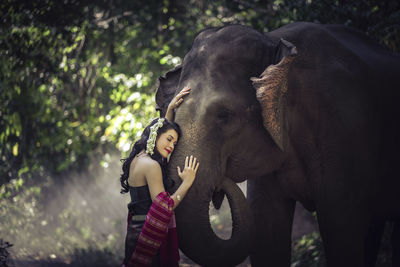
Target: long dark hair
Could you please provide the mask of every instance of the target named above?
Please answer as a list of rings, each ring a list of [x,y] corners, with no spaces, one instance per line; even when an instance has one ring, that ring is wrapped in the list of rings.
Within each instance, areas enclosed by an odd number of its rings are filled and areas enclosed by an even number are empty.
[[[121,187],[122,185],[121,194],[129,192],[129,188],[128,179],[129,175],[130,165],[132,161],[137,154],[143,150],[146,150],[147,141],[149,137],[150,133],[150,127],[157,123],[159,118],[152,121],[144,130],[139,140],[135,142],[129,156],[126,158],[120,160],[123,162],[122,169],[123,172],[120,177]],[[164,187],[167,189],[172,187],[174,184],[173,180],[167,177],[167,160],[162,157],[155,147],[153,153],[150,157],[155,160],[160,164],[162,171]],[[157,139],[163,133],[170,129],[174,129],[178,134],[179,137],[181,133],[179,126],[174,122],[165,119],[162,126],[157,131]]]

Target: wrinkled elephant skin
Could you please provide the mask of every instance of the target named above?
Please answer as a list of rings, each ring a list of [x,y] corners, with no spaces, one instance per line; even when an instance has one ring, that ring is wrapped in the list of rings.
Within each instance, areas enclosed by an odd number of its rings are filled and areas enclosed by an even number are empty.
[[[186,155],[196,155],[201,163],[196,180],[176,211],[179,242],[182,251],[199,264],[206,266],[234,266],[250,254],[252,266],[290,266],[291,233],[295,203],[299,201],[309,210],[315,210],[326,253],[328,266],[372,266],[376,247],[368,243],[375,227],[385,220],[398,220],[400,213],[400,178],[396,167],[400,146],[398,124],[400,112],[397,103],[400,98],[400,58],[378,46],[361,33],[343,26],[294,23],[264,34],[247,27],[237,25],[205,30],[198,35],[181,65],[160,78],[156,101],[162,117],[173,96],[185,86],[191,86],[191,92],[176,112],[175,119],[182,129],[181,139],[171,159],[169,173],[178,187],[180,180],[176,173],[176,166],[182,163]],[[230,201],[233,223],[232,237],[228,240],[219,240],[210,227],[209,206],[211,199],[218,208],[224,193]],[[247,202],[235,183],[248,179]]]

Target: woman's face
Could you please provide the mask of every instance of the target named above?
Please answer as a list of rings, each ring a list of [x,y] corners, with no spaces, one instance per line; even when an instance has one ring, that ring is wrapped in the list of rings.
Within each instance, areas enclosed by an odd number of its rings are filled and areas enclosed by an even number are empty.
[[[174,148],[177,143],[178,139],[178,134],[174,129],[170,129],[160,135],[156,141],[156,148],[163,158],[167,158],[169,154],[173,153]]]

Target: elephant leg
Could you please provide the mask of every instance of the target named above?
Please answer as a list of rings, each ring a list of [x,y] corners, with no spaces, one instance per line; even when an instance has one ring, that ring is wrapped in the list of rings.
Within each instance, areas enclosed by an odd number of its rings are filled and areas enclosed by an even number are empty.
[[[395,267],[400,267],[400,220],[396,220],[394,223],[393,230],[391,238],[392,248],[392,266]]]
[[[248,180],[247,189],[247,197],[251,207],[255,221],[254,238],[254,242],[250,256],[252,266],[264,266],[285,267],[290,266],[291,256],[291,232],[295,205],[295,201],[283,198],[282,193],[275,177],[269,176]]]
[[[344,267],[365,267],[365,242],[367,234],[370,218],[365,214],[350,204],[350,201],[345,203],[349,206],[340,205],[338,199],[328,201],[330,204],[335,203],[335,204],[322,207],[317,207],[317,215],[322,239],[324,244],[327,263],[327,267],[335,267],[339,266]]]
[[[367,267],[374,267],[376,263],[379,250],[383,233],[385,227],[385,223],[384,221],[381,221],[377,222],[372,222],[368,230],[367,237],[365,243],[365,262]]]

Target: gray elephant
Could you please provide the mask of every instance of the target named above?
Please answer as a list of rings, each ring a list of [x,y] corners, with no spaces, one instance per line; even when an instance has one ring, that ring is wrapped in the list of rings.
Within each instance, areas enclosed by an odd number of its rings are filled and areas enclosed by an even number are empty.
[[[400,83],[400,57],[383,49],[358,31],[343,26],[306,23],[294,23],[264,34],[247,27],[238,25],[204,30],[195,39],[191,49],[186,55],[181,65],[160,78],[160,84],[156,94],[158,108],[163,116],[172,97],[185,86],[191,86],[191,93],[176,112],[175,121],[181,126],[182,136],[169,164],[171,177],[179,184],[176,167],[189,154],[197,155],[201,164],[194,184],[176,211],[179,242],[182,251],[201,266],[234,266],[250,254],[252,266],[290,266],[291,233],[295,203],[299,200],[309,211],[316,211],[320,230],[326,253],[328,266],[373,266],[377,245],[367,242],[377,237],[376,226],[386,220],[398,220],[400,215],[400,179],[397,167],[400,149],[399,117]],[[214,234],[209,222],[209,204],[212,199],[218,208],[224,193],[228,197],[233,221],[232,237],[223,241]],[[247,200],[236,184],[247,179]],[[399,232],[397,223],[393,233],[394,247],[398,249]],[[398,258],[399,252],[394,251],[394,263]]]

